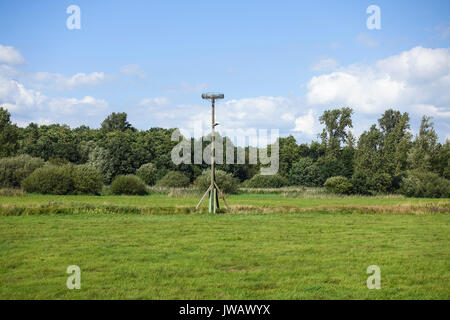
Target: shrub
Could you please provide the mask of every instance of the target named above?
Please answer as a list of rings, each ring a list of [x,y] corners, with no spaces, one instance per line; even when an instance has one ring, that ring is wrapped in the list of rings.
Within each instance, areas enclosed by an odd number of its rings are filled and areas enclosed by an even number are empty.
[[[101,173],[99,169],[89,165],[79,165],[74,167],[73,175],[74,183],[74,189],[77,193],[86,194],[100,194],[103,186],[102,177]]]
[[[354,193],[364,195],[371,194],[370,189],[369,180],[367,176],[364,172],[360,171],[356,171],[353,175],[351,179],[351,182],[353,186],[353,191]]]
[[[246,181],[242,184],[243,187],[254,188],[278,188],[286,186],[289,184],[289,181],[284,177],[278,174],[272,175],[263,175],[257,174],[250,179]]]
[[[124,194],[133,195],[144,195],[148,193],[145,183],[138,177],[134,175],[120,175],[115,178],[111,184],[110,188],[112,193],[116,195]]]
[[[28,155],[21,155],[14,157],[8,158],[4,158],[0,159],[0,187],[9,188],[15,188],[20,187],[23,180],[27,177],[35,170],[39,168],[44,166],[44,161],[40,158],[35,158]]]
[[[348,180],[346,177],[340,176],[334,176],[336,177],[332,177],[328,178],[324,184],[324,186],[327,190],[327,191],[339,194],[349,194],[352,192],[353,186]]]
[[[70,165],[60,166],[48,165],[37,169],[22,181],[22,186],[26,192],[48,194],[54,194],[63,195],[72,193],[75,191],[74,174],[74,166]]]
[[[151,163],[146,163],[148,164],[144,164],[136,171],[136,175],[144,181],[147,185],[151,186],[155,184],[156,183],[157,175],[157,170],[156,166]]]
[[[328,178],[338,176],[344,176],[347,172],[347,171],[344,165],[341,160],[323,158],[319,158],[319,159],[316,164],[318,166],[319,170],[319,185],[322,185]]]
[[[216,178],[216,182],[218,186],[222,192],[230,194],[234,194],[238,193],[238,188],[239,180],[235,178],[231,174],[221,170],[216,170],[215,173]],[[195,187],[199,188],[201,190],[205,191],[210,186],[211,178],[210,180],[211,170],[206,170],[199,176],[198,176],[194,183]]]
[[[189,178],[180,172],[176,171],[169,171],[163,178],[156,183],[157,186],[166,187],[188,187],[190,183],[190,182]]]
[[[409,171],[406,178],[403,179],[399,192],[404,195],[410,197],[446,198],[450,197],[450,180],[440,177],[436,174],[431,172],[417,171]]]
[[[369,194],[386,193],[392,191],[399,182],[398,180],[402,180],[402,175],[400,175],[393,177],[386,173],[375,173],[370,175],[365,172],[357,170],[353,175],[351,179],[351,182],[353,186],[353,192],[357,194]]]
[[[370,180],[370,186],[372,191],[380,193],[386,193],[391,190],[392,184],[392,179],[390,175],[386,173],[375,173]]]
[[[88,165],[81,165],[77,166],[70,164],[62,166],[48,165],[37,169],[22,181],[22,186],[26,192],[34,193],[63,195],[68,194],[99,194],[102,188],[102,180],[100,171]]]
[[[320,171],[317,165],[313,163],[312,159],[308,158],[303,158],[293,164],[291,169],[289,173],[289,182],[291,185],[302,186],[306,186],[313,187],[321,185],[319,177],[320,175]]]

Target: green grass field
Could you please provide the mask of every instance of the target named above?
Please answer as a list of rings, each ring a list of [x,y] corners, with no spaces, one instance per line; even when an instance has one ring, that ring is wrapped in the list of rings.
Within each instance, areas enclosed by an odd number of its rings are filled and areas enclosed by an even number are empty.
[[[191,213],[198,199],[193,197],[170,197],[161,194],[142,197],[122,196],[47,196],[31,195],[12,197],[0,197],[0,299],[450,299],[450,261],[450,200],[412,199],[397,197],[337,197],[295,198],[274,194],[244,194],[228,197],[232,214]],[[68,290],[66,286],[66,267],[77,264],[81,269],[81,290]],[[369,290],[366,286],[366,268],[377,264],[381,269],[381,290]]]

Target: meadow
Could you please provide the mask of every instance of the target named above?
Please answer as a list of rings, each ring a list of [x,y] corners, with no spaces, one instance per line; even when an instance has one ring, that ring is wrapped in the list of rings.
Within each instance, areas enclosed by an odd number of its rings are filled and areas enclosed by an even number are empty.
[[[251,190],[226,198],[231,210],[224,214],[209,214],[204,206],[198,213],[192,210],[198,200],[197,194],[188,192],[154,193],[148,196],[67,196],[33,195],[0,196],[0,299],[450,299],[450,261],[450,199],[419,199],[394,196],[367,197],[326,195],[319,193],[287,189],[278,191]],[[81,267],[81,290],[68,290],[66,286],[66,269],[70,264]],[[381,268],[381,290],[368,290],[366,268],[375,264]]]

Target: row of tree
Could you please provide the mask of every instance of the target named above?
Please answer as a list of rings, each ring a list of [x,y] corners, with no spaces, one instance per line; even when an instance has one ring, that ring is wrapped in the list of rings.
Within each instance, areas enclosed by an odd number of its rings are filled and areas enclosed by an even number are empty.
[[[441,144],[429,117],[423,116],[418,136],[413,137],[410,131],[409,114],[390,109],[384,112],[377,124],[373,125],[356,140],[350,130],[353,126],[352,117],[353,111],[349,108],[326,110],[319,119],[324,128],[318,140],[308,144],[298,144],[293,136],[279,138],[280,165],[279,174],[294,185],[322,186],[329,177],[342,176],[350,180],[356,193],[392,192],[400,188],[403,178],[411,171],[429,172],[445,179],[450,179],[450,141]],[[66,125],[39,125],[32,123],[25,128],[20,128],[11,123],[9,112],[0,107],[0,157],[8,157],[23,154],[27,154],[55,164],[67,163],[88,164],[100,169],[105,183],[110,183],[114,177],[123,174],[134,174],[143,164],[152,163],[157,169],[156,181],[170,171],[180,171],[193,181],[207,168],[208,164],[176,165],[171,161],[171,151],[177,143],[171,140],[174,129],[152,128],[148,130],[137,130],[128,122],[126,113],[113,113],[104,120],[100,129],[94,129],[84,126],[72,129]],[[241,181],[249,179],[259,172],[260,165],[251,165],[247,164],[232,165],[224,164],[217,165],[218,169],[230,173]],[[248,146],[245,151],[248,157]]]

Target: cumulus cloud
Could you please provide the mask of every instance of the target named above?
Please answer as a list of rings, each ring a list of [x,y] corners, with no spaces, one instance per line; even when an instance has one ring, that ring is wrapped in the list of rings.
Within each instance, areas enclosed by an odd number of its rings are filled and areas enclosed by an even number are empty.
[[[0,77],[0,105],[8,109],[19,124],[24,124],[41,119],[41,123],[59,122],[77,125],[84,123],[91,117],[106,114],[108,107],[108,102],[103,99],[99,99],[89,96],[81,98],[53,97],[49,97],[36,90],[26,88],[23,84],[15,80]]]
[[[380,72],[385,72],[395,79],[409,81],[427,81],[435,79],[438,79],[443,76],[449,76],[450,68],[450,54],[449,49],[442,48],[434,49],[419,47],[415,47],[415,48],[387,58],[377,62],[376,66]]]
[[[0,76],[2,76],[8,78],[16,77],[19,75],[19,71],[15,68],[9,65],[4,64],[0,64]]]
[[[0,44],[0,63],[3,63],[11,65],[15,65],[24,64],[25,60],[22,56],[18,50],[11,46],[4,46]]]
[[[15,80],[0,77],[0,104],[5,107],[12,112],[17,112],[26,111],[35,106],[40,106],[47,97],[39,92],[40,91],[29,90],[24,87],[24,85]]]
[[[313,110],[309,109],[307,114],[306,114],[295,119],[295,127],[293,130],[294,132],[298,132],[306,134],[310,136],[313,136],[316,132],[316,128],[315,124],[316,120],[316,116]]]
[[[216,116],[216,120],[220,125],[216,128],[220,133],[225,134],[238,130],[259,129],[279,129],[281,134],[287,134],[292,133],[297,113],[301,111],[301,102],[293,98],[266,96],[237,99],[225,101],[217,101],[215,110]],[[130,120],[139,127],[145,128],[150,126],[175,127],[180,128],[185,136],[193,136],[197,137],[209,134],[211,122],[211,108],[209,100],[198,104],[179,104],[170,102],[167,98],[160,97],[143,99],[138,103],[138,107],[133,110],[130,114]]]
[[[216,129],[223,134],[238,130],[259,129],[279,129],[282,134],[288,134],[294,126],[295,116],[300,109],[298,100],[284,97],[263,96],[257,97],[237,99],[216,103],[216,118],[220,125]],[[201,134],[209,133],[211,120],[211,111],[210,104],[205,101],[205,104],[197,105],[183,105],[177,106],[173,113],[178,118],[174,119],[180,124],[179,127],[195,134],[194,129]]]
[[[390,107],[406,111],[426,112],[437,117],[449,117],[450,111],[450,49],[427,49],[420,46],[394,56],[379,61],[374,65],[370,66],[354,64],[346,68],[341,68],[334,72],[314,77],[307,83],[307,102],[312,106],[332,107],[337,106],[350,106],[357,112],[368,114],[377,114]]]
[[[417,104],[412,106],[413,110],[420,114],[424,114],[435,117],[439,117],[450,118],[450,108],[438,108],[433,105],[421,104]]]
[[[120,70],[121,73],[128,76],[132,76],[140,78],[144,78],[146,77],[146,73],[142,70],[140,66],[136,64],[129,64],[121,67]]]
[[[60,90],[73,90],[80,87],[94,87],[104,83],[108,81],[110,77],[105,75],[103,72],[81,73],[77,73],[71,77],[67,77],[58,73],[40,72],[39,72],[25,76],[27,80],[34,86],[40,89],[47,88],[55,89]]]
[[[46,101],[46,105],[51,113],[64,116],[68,115],[72,115],[80,113],[84,116],[94,116],[100,113],[104,113],[108,106],[107,100],[101,99],[97,99],[90,96],[86,96],[80,99],[74,98],[53,98]]]

